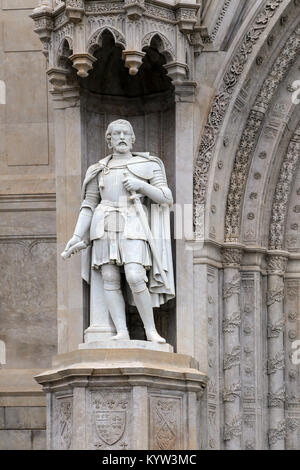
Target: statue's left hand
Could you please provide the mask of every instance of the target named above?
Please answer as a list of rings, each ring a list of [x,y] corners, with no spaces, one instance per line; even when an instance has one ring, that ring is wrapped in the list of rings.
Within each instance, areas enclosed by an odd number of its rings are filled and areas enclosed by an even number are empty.
[[[123,183],[125,187],[128,191],[139,191],[143,188],[142,187],[143,182],[136,178],[132,177],[125,177],[123,181]]]

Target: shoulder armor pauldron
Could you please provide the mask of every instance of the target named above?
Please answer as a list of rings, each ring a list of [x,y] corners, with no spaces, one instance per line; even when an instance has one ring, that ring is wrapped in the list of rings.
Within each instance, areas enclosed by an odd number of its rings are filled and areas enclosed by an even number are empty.
[[[148,180],[152,179],[154,176],[154,172],[157,171],[161,171],[161,167],[155,159],[151,157],[147,158],[141,157],[135,157],[131,159],[131,160],[127,165],[128,170],[136,176],[143,179]]]

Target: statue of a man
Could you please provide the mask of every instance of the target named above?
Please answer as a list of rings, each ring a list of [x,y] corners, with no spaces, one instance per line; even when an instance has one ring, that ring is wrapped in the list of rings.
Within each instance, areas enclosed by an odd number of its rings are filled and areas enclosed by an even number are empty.
[[[75,253],[80,243],[84,241],[91,247],[89,259],[90,266],[85,267],[86,274],[91,269],[101,270],[105,296],[103,300],[106,304],[118,334],[111,338],[115,340],[129,340],[129,335],[126,323],[125,303],[121,288],[121,276],[124,272],[133,300],[126,300],[136,306],[144,325],[148,341],[165,343],[165,339],[158,334],[154,322],[153,307],[157,307],[174,297],[174,283],[171,251],[169,209],[173,202],[171,191],[168,187],[163,162],[147,153],[132,153],[131,149],[135,141],[134,131],[130,123],[124,120],[117,120],[110,124],[106,132],[106,140],[113,153],[90,167],[87,171],[82,190],[83,200],[77,224],[73,236],[66,246],[66,252]],[[88,281],[89,275],[83,277]]]

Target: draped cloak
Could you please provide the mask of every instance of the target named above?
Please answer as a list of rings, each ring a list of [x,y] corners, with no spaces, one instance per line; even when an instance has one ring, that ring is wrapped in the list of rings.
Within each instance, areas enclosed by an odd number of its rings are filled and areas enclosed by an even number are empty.
[[[174,297],[175,295],[174,278],[172,256],[170,230],[170,207],[166,204],[156,204],[146,196],[144,204],[148,207],[149,215],[149,224],[154,240],[157,253],[168,280],[169,286],[168,290],[162,280],[157,264],[152,255],[152,265],[150,269],[147,273],[148,277],[148,286],[151,297],[153,307],[158,307]],[[105,168],[111,157],[110,155],[88,168],[82,187],[82,200],[85,199],[87,184]],[[82,277],[89,285],[91,278],[91,257],[92,243],[89,239],[89,231],[84,237],[89,243],[87,248],[82,251]],[[157,157],[150,156],[149,153],[142,153],[134,152],[133,156],[149,159],[149,163],[153,161],[160,166],[162,173],[165,177],[165,169],[161,160]],[[126,301],[134,306],[134,301],[129,289],[126,289],[127,295]],[[129,163],[127,167],[130,173],[132,173]],[[104,292],[102,287],[99,292]],[[103,297],[103,302],[105,305],[105,300]],[[100,283],[102,279],[100,275]]]

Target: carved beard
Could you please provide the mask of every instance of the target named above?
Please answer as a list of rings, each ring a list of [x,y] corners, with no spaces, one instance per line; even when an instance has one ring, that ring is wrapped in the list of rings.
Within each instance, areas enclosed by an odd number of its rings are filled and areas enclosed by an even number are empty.
[[[127,153],[131,150],[132,146],[133,145],[130,145],[125,142],[123,143],[121,143],[116,146],[115,149],[118,153]]]

